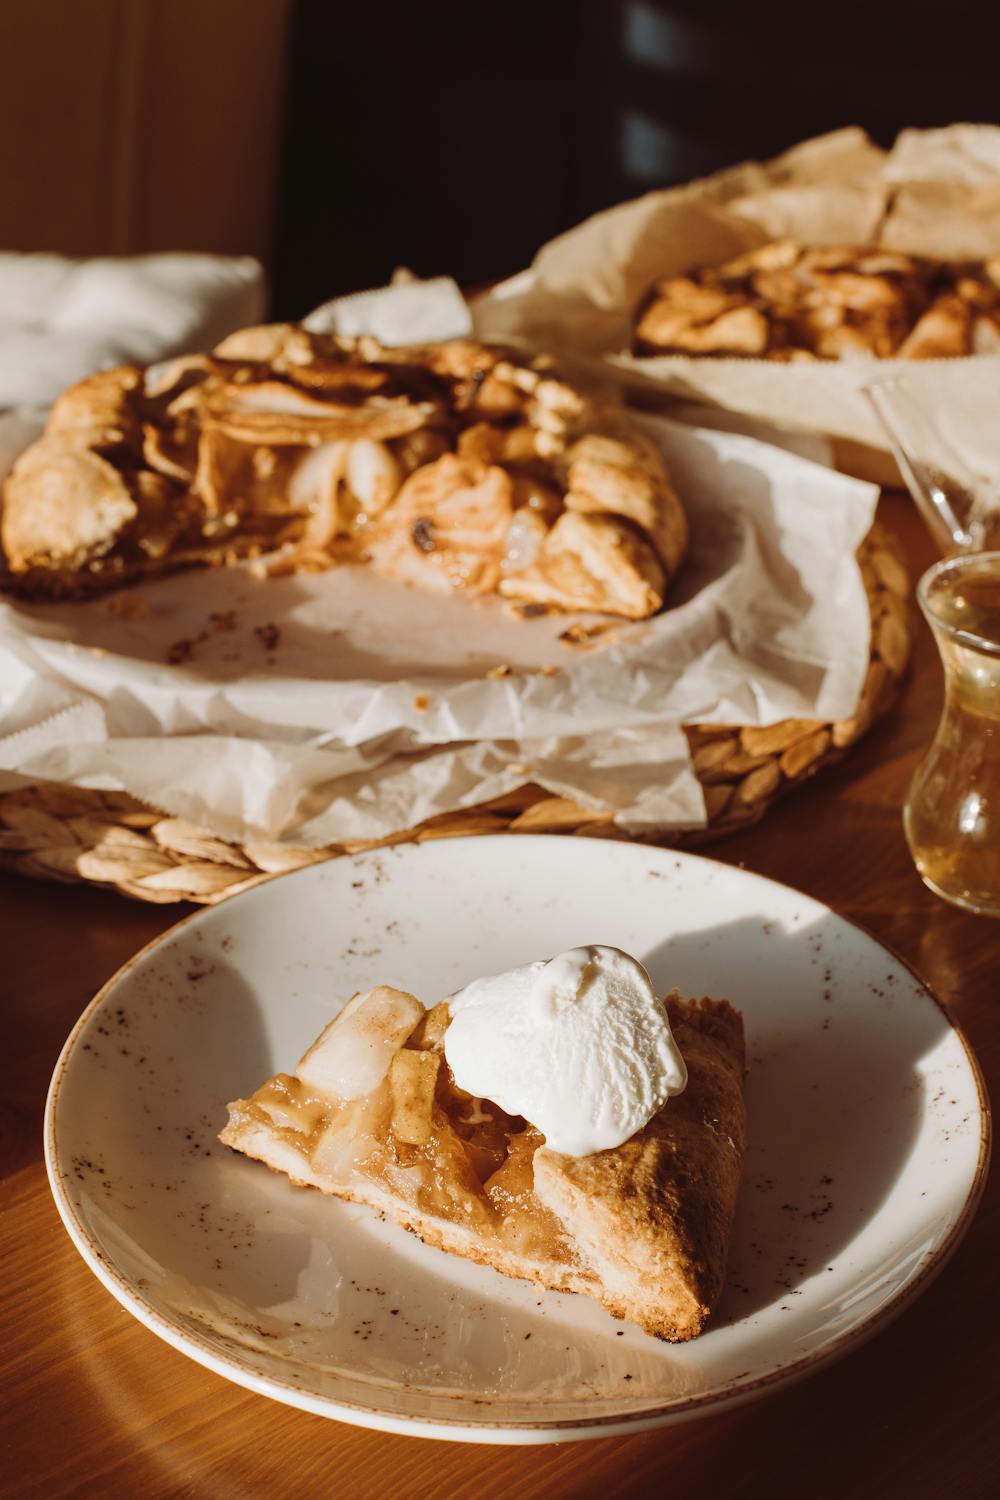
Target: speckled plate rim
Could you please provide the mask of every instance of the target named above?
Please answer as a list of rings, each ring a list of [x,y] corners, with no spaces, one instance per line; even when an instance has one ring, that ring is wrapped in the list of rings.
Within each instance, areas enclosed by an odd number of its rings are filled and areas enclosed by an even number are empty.
[[[201,908],[177,922],[139,949],[103,986],[84,1009],[63,1046],[51,1078],[44,1113],[44,1157],[51,1192],[67,1233],[90,1270],[108,1291],[141,1324],[178,1351],[237,1385],[295,1408],[360,1427],[407,1436],[487,1444],[532,1445],[622,1436],[664,1427],[686,1419],[739,1406],[818,1372],[864,1344],[911,1306],[942,1271],[968,1231],[983,1195],[991,1156],[992,1130],[991,1111],[984,1076],[973,1048],[948,1007],[905,958],[858,923],[796,888],[724,861],[671,849],[670,856],[698,866],[722,865],[730,873],[795,896],[852,927],[883,950],[910,975],[939,1010],[960,1043],[975,1087],[979,1116],[979,1148],[975,1171],[964,1201],[946,1238],[897,1293],[866,1319],[833,1339],[827,1347],[734,1387],[725,1387],[665,1405],[650,1405],[629,1414],[580,1419],[552,1419],[532,1423],[490,1422],[482,1419],[398,1417],[374,1406],[319,1397],[289,1383],[259,1375],[236,1358],[225,1358],[197,1334],[179,1328],[155,1308],[110,1261],[76,1215],[66,1188],[55,1139],[61,1086],[79,1038],[92,1016],[143,959],[182,930],[218,919],[221,907]],[[447,841],[482,845],[504,836],[482,835]],[[556,835],[521,835],[529,843],[567,842]],[[284,880],[308,878],[315,865],[278,877]],[[362,864],[380,851],[369,851],[348,858],[351,865]],[[636,851],[648,857],[651,847],[638,845]],[[603,839],[586,839],[587,844],[607,844]]]

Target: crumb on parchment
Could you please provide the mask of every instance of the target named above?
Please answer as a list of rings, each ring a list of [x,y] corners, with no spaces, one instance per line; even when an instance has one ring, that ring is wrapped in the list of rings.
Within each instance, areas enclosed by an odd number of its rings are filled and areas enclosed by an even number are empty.
[[[172,643],[167,649],[166,662],[171,665],[177,665],[185,663],[193,657],[196,643],[193,638],[182,638]]]
[[[254,634],[265,651],[273,652],[279,643],[281,634],[279,626],[273,622],[268,622],[262,625],[254,627]]]
[[[559,634],[559,640],[566,645],[576,647],[588,647],[592,641],[614,628],[614,624],[610,622],[604,622],[589,626],[575,623]]]
[[[550,605],[539,602],[528,602],[524,603],[511,603],[507,605],[509,613],[519,618],[526,619],[540,618],[553,612]]]

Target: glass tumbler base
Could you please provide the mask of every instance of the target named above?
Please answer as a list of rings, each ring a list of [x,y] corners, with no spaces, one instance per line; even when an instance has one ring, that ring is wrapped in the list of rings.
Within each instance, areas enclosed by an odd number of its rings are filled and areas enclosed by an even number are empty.
[[[973,897],[944,888],[917,866],[917,872],[925,885],[936,895],[951,904],[976,915],[996,918],[1000,918],[1000,899],[977,901]]]

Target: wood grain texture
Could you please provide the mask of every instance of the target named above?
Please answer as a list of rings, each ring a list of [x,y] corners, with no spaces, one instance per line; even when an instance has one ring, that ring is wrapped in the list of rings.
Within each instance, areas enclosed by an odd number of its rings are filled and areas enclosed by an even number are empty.
[[[1000,1491],[994,1396],[1000,1326],[995,1289],[1000,1233],[994,1184],[959,1253],[925,1295],[892,1326],[841,1364],[748,1407],[637,1437],[532,1449],[493,1449],[375,1434],[285,1408],[235,1387],[182,1357],[135,1323],[93,1279],[62,1230],[48,1192],[41,1158],[40,1125],[47,1080],[63,1039],[85,1002],[121,962],[180,913],[138,905],[93,888],[50,885],[0,876],[0,987],[8,1020],[0,1102],[3,1407],[0,1416],[0,1495],[192,1497],[385,1497],[389,1500],[480,1500],[509,1495],[526,1500],[680,1494],[734,1500],[767,1495],[862,1500],[949,1495],[985,1500]],[[979,1053],[989,1084],[1000,1084],[1000,924],[961,913],[934,899],[913,872],[899,823],[906,784],[936,724],[942,688],[933,643],[923,627],[899,708],[848,760],[777,807],[765,823],[715,847],[713,855],[799,887],[857,921],[909,961],[949,1004]],[[913,567],[932,561],[931,547],[901,498],[889,497],[882,514],[904,537]]]

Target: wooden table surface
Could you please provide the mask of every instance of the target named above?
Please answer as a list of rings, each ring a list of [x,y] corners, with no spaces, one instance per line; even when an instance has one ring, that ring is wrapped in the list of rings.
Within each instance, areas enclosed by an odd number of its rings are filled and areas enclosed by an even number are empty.
[[[1000,1456],[994,1394],[1000,1351],[997,1287],[1000,1236],[995,1183],[957,1254],[930,1289],[891,1326],[850,1357],[806,1381],[741,1408],[632,1438],[532,1448],[492,1448],[381,1435],[299,1412],[246,1392],[176,1353],[133,1320],[91,1276],[63,1230],[47,1188],[41,1152],[41,1120],[47,1080],[65,1036],[91,994],[139,947],[185,913],[183,908],[146,907],[98,890],[0,877],[0,991],[5,996],[0,1105],[3,1408],[0,1417],[0,1493],[21,1496],[379,1497],[556,1500],[563,1496],[665,1494],[715,1496],[984,1497],[1000,1494]],[[847,759],[774,809],[763,824],[714,847],[716,855],[800,888],[858,922],[905,957],[950,1006],[979,1054],[989,1086],[1000,1081],[1000,924],[952,909],[926,891],[912,869],[899,823],[904,789],[936,722],[942,689],[933,643],[921,624],[912,671],[896,712]],[[882,514],[903,538],[915,573],[933,559],[930,545],[902,497],[888,496]]]

